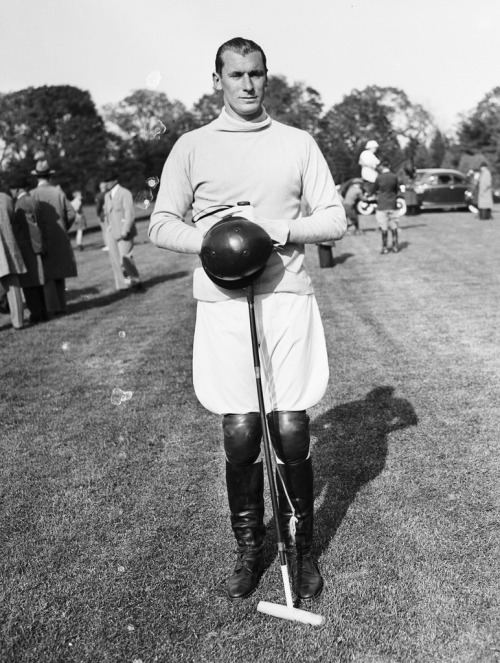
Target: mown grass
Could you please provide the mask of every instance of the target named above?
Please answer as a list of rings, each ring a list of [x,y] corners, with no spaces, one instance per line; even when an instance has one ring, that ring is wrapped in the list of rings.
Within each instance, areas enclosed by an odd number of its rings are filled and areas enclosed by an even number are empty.
[[[319,629],[267,617],[255,611],[259,599],[284,603],[269,504],[266,555],[268,567],[256,594],[242,604],[231,604],[225,597],[225,579],[233,564],[233,542],[228,521],[219,419],[199,406],[191,388],[191,347],[195,315],[190,275],[196,259],[160,251],[146,241],[146,224],[141,222],[136,258],[148,289],[144,295],[116,296],[106,253],[101,252],[98,232],[86,235],[86,250],[77,254],[80,276],[68,282],[69,316],[20,331],[11,330],[8,316],[0,317],[2,496],[1,518],[0,661],[108,661],[336,661],[374,663],[413,661],[496,661],[500,658],[498,567],[498,444],[500,395],[498,221],[480,223],[467,213],[437,213],[405,218],[401,234],[402,252],[381,257],[373,218],[363,219],[364,236],[348,236],[334,248],[338,264],[332,269],[319,269],[315,247],[308,247],[307,258],[322,313],[330,351],[331,386],[323,402],[311,410],[316,476],[316,544],[327,587],[318,601],[302,607],[324,615],[327,623]],[[133,392],[132,398],[118,407],[109,400],[114,387]]]

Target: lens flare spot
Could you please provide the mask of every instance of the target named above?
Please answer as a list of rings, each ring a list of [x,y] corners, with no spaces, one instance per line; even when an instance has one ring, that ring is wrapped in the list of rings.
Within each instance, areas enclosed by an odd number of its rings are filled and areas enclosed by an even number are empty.
[[[149,136],[148,136],[150,140],[155,140],[153,139],[159,140],[160,135],[166,132],[166,126],[159,119],[155,118],[151,118],[149,130]]]
[[[156,88],[159,84],[161,80],[162,77],[159,71],[153,71],[148,75],[146,79],[146,83],[149,88]]]
[[[153,196],[150,190],[142,190],[135,196],[134,201],[135,206],[141,209],[147,210],[151,204],[153,200]]]
[[[119,388],[114,388],[112,392],[111,399],[112,404],[118,405],[131,399],[133,395],[133,391],[124,391]]]
[[[147,178],[146,182],[148,187],[149,187],[152,189],[159,185],[159,178],[155,176],[151,176]]]

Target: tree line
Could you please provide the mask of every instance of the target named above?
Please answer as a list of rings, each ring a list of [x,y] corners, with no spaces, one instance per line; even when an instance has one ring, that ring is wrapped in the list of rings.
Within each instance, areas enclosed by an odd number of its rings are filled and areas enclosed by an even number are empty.
[[[89,202],[93,198],[106,167],[111,161],[119,169],[123,184],[134,191],[144,189],[147,178],[160,175],[165,160],[179,136],[214,119],[222,108],[222,97],[216,92],[205,94],[189,109],[181,102],[169,99],[165,93],[149,89],[136,90],[119,102],[97,109],[89,92],[68,85],[33,87],[0,95],[0,172],[6,176],[30,172],[36,159],[43,155],[57,172],[58,181],[67,191],[81,190]],[[368,86],[362,90],[354,89],[338,103],[325,110],[320,93],[302,82],[289,83],[285,76],[269,76],[265,105],[270,115],[281,122],[306,130],[317,140],[337,184],[359,175],[358,157],[368,139],[377,139],[382,157],[395,169],[411,157],[416,167],[454,167],[465,172],[487,160],[495,176],[500,172],[500,86],[488,92],[473,111],[461,116],[456,136],[447,136],[438,129],[432,115],[421,105],[413,103],[404,91],[393,87]]]

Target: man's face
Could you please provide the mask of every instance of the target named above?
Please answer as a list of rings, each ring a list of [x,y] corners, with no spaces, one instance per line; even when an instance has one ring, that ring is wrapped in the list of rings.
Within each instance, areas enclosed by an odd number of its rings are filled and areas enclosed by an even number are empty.
[[[222,54],[223,66],[221,74],[213,73],[213,81],[215,89],[223,91],[225,108],[230,116],[250,121],[256,118],[261,114],[267,81],[267,77],[261,53],[256,51],[244,56],[231,51],[227,51]]]

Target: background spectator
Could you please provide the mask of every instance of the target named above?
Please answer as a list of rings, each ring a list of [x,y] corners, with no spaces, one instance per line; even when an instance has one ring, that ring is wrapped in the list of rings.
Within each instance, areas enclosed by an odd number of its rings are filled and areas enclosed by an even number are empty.
[[[76,245],[79,250],[83,252],[83,233],[87,226],[87,223],[85,215],[83,211],[83,204],[82,195],[81,191],[75,191],[75,192],[71,201],[71,204],[76,214],[75,224],[76,232]]]
[[[492,183],[491,173],[486,162],[482,162],[479,169],[478,184],[478,199],[479,219],[484,220],[492,219],[491,212],[493,206]]]
[[[2,291],[6,293],[13,327],[20,330],[23,326],[23,303],[21,289],[19,282],[19,275],[27,272],[26,267],[15,238],[12,226],[12,220],[14,212],[14,205],[5,183],[0,179],[0,282]]]
[[[28,192],[27,178],[23,175],[11,180],[10,187],[11,193],[15,201],[15,208],[13,220],[13,231],[27,270],[24,274],[19,275],[19,283],[23,290],[26,305],[30,312],[30,323],[34,324],[48,319],[46,308],[43,285],[45,281],[43,268],[42,255],[44,251],[45,243],[43,236],[43,229],[40,224],[40,218],[38,205]]]
[[[77,277],[77,269],[74,255],[67,232],[76,218],[76,214],[61,188],[53,186],[50,182],[50,177],[54,172],[46,160],[38,160],[32,174],[38,178],[38,185],[30,194],[39,204],[41,222],[46,232],[46,251],[43,256],[43,261],[45,280],[44,290],[47,309],[49,315],[57,315],[66,313],[66,303],[65,278]]]

